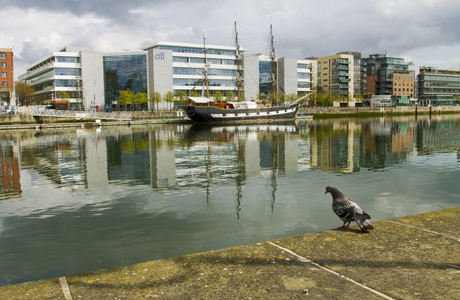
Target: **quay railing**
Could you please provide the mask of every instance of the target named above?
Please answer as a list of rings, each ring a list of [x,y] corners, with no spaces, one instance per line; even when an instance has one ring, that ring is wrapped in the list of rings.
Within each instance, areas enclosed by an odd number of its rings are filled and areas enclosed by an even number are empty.
[[[34,109],[31,114],[35,117],[47,117],[64,118],[87,119],[111,120],[128,121],[132,120],[133,118],[132,114],[128,113],[118,112],[107,112],[85,111],[58,110],[50,109]]]

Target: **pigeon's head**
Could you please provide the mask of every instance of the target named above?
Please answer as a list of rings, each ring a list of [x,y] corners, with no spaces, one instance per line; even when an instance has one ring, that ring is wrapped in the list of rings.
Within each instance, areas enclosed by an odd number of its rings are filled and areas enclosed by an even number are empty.
[[[333,192],[337,190],[334,186],[327,186],[325,191],[325,195],[326,193],[330,193],[332,194]]]

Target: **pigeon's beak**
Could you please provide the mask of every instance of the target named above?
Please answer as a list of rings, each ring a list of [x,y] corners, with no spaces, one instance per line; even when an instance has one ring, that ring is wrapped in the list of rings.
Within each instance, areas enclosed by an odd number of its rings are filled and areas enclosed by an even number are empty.
[[[326,194],[329,192],[326,190],[325,193]]]

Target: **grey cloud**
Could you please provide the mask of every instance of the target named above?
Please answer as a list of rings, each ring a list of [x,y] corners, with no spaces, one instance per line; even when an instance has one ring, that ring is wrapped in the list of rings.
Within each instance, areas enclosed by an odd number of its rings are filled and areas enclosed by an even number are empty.
[[[21,9],[35,9],[43,11],[62,12],[70,13],[79,16],[87,14],[92,14],[109,19],[117,20],[128,20],[129,18],[127,12],[132,9],[140,9],[144,7],[160,7],[170,2],[167,0],[132,0],[128,1],[110,0],[64,0],[16,0],[12,1],[8,0],[0,0],[1,6],[4,7],[15,7]]]

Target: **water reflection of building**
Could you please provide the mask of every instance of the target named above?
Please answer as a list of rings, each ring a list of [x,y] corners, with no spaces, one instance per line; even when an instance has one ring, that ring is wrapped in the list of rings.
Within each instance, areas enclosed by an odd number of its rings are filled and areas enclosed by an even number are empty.
[[[2,142],[0,145],[0,177],[0,194],[21,194],[21,189],[20,178],[18,152],[17,146],[9,143]]]
[[[150,131],[149,137],[150,141],[150,163],[151,185],[153,188],[174,186],[176,182],[175,151],[173,142],[174,136],[171,132],[163,130],[161,131]]]
[[[312,158],[311,167],[329,171],[347,173],[357,172],[363,167],[371,169],[377,169],[400,163],[406,159],[407,153],[413,150],[414,138],[414,127],[408,122],[393,123],[383,119],[366,122],[347,121],[347,122],[334,121],[333,123],[320,123],[315,126],[311,142],[311,148]]]
[[[416,125],[415,143],[418,154],[429,154],[435,152],[443,152],[452,150],[454,151],[460,148],[460,135],[458,131],[459,124],[456,120],[435,121],[427,119],[423,120],[419,120]]]
[[[361,124],[353,121],[349,121],[347,122],[337,122],[321,125],[320,124],[313,130],[314,134],[311,138],[311,167],[327,171],[333,171],[346,173],[350,173],[359,171],[359,152],[354,148],[358,147],[360,139],[358,135],[361,131]],[[330,132],[332,130],[334,134],[325,134],[326,132]]]
[[[85,163],[86,179],[86,183],[88,188],[96,188],[103,187],[108,185],[108,175],[107,144],[106,139],[100,137],[96,134],[90,133],[92,134],[87,135],[85,146],[85,155],[86,159]]]
[[[391,134],[392,139],[391,142],[391,152],[408,152],[413,150],[414,146],[414,129],[413,125],[408,122],[401,122],[395,124],[393,130]]]

